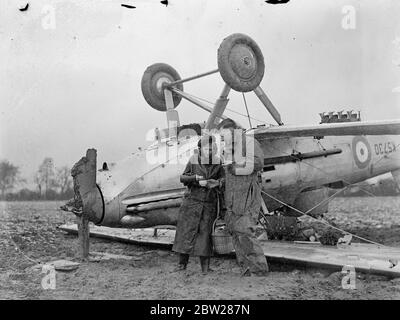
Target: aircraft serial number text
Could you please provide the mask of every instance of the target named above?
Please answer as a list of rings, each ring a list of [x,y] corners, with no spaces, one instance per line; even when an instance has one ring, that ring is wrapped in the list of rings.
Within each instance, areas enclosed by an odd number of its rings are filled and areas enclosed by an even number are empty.
[[[377,155],[381,155],[396,152],[396,144],[393,142],[387,142],[383,143],[380,143],[374,144],[374,148],[376,156]]]

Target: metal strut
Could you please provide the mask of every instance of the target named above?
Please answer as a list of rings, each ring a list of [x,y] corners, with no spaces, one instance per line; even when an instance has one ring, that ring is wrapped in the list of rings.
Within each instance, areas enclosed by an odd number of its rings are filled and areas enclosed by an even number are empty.
[[[279,125],[283,125],[280,114],[279,113],[273,104],[265,93],[259,85],[254,91],[254,92],[262,103],[273,118],[278,124]]]
[[[219,69],[216,69],[214,70],[200,74],[190,77],[172,82],[168,83],[166,83],[163,85],[167,88],[170,88],[179,84],[193,80],[203,77],[219,72]]]
[[[170,90],[183,98],[199,107],[204,110],[208,112],[212,113],[213,109],[202,102],[196,97],[180,90],[174,87],[173,87],[168,90]],[[221,119],[226,119],[227,117],[223,115],[220,115]]]

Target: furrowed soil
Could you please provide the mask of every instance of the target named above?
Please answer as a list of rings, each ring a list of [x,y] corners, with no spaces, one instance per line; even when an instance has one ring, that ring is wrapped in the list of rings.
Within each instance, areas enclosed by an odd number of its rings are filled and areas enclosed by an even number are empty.
[[[56,273],[56,288],[45,290],[42,286],[43,273],[41,264],[60,259],[65,259],[80,262],[77,237],[58,230],[57,226],[67,222],[75,222],[74,216],[58,210],[62,202],[0,202],[0,299],[400,299],[400,279],[396,279],[357,273],[356,290],[342,289],[341,283],[343,275],[339,272],[301,268],[290,265],[270,264],[271,271],[267,277],[241,277],[234,258],[213,258],[211,267],[215,271],[207,275],[202,275],[197,259],[192,258],[187,270],[180,273],[172,273],[177,261],[175,254],[167,250],[91,238],[90,250],[133,257],[128,260],[118,258],[96,262],[84,262],[74,271]],[[328,217],[333,218],[335,223],[346,230],[375,241],[392,246],[400,247],[400,197],[338,198],[331,202]]]

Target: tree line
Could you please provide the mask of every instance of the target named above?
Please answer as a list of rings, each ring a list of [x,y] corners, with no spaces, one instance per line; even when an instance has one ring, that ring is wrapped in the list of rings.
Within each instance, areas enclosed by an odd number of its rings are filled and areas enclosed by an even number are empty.
[[[71,174],[69,166],[55,167],[53,159],[50,157],[46,157],[40,165],[37,171],[35,172],[33,180],[35,187],[32,191],[32,188],[20,187],[26,184],[26,179],[21,176],[19,167],[6,160],[0,161],[0,200],[6,200],[10,201],[17,200],[64,200],[72,198],[74,193]]]

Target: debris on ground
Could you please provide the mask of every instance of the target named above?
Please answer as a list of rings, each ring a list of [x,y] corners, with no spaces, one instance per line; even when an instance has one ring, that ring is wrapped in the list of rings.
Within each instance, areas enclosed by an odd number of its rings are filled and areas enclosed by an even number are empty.
[[[353,236],[348,234],[344,236],[343,237],[338,239],[338,245],[350,245],[353,237],[351,237]]]
[[[335,230],[327,230],[323,232],[322,231],[321,235],[317,234],[319,235],[318,239],[320,243],[324,245],[335,246],[338,244],[338,240],[342,237],[342,234]]]
[[[136,257],[131,256],[116,254],[112,254],[104,252],[90,252],[89,262],[97,262],[109,260],[113,259],[114,260],[131,260]]]
[[[61,259],[63,260],[58,260],[46,263],[46,264],[54,267],[56,271],[62,271],[66,272],[75,270],[79,267],[80,263],[75,262],[67,260]]]

